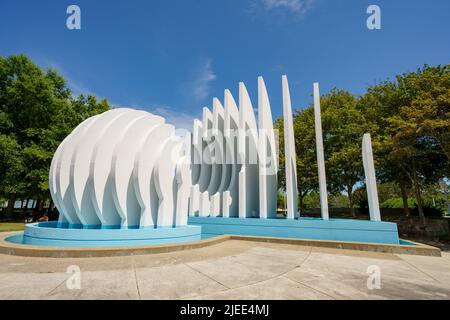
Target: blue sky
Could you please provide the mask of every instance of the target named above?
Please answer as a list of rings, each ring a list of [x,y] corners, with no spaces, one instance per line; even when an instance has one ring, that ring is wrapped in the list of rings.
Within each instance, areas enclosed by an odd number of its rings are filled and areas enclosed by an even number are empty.
[[[311,103],[313,81],[320,81],[322,94],[335,86],[361,94],[367,86],[400,73],[415,70],[425,63],[433,65],[450,63],[450,0],[411,1],[407,0],[180,0],[151,1],[137,0],[82,0],[62,1],[0,0],[0,56],[25,53],[44,68],[54,67],[64,75],[75,93],[90,93],[109,100],[113,105],[139,108],[161,114],[180,127],[189,127],[193,117],[200,117],[202,106],[211,106],[214,95],[223,100],[223,90],[229,88],[238,100],[238,81],[245,81],[255,107],[257,106],[257,76],[264,75],[275,117],[281,116],[281,75],[288,74],[294,107],[303,107]],[[366,26],[367,8],[371,4],[380,5],[382,15],[382,30],[368,30]],[[71,3],[81,7],[81,30],[71,31],[66,28],[66,9]]]

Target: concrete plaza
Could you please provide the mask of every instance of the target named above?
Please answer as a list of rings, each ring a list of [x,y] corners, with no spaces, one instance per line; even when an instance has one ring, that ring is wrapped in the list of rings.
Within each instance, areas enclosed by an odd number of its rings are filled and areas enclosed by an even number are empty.
[[[136,256],[97,258],[37,258],[0,255],[0,299],[284,299],[450,299],[450,253],[444,251],[440,257],[379,253],[257,242],[231,240],[208,247],[184,251]],[[68,289],[69,280],[73,275],[67,272],[69,266],[79,266],[81,273],[81,289]],[[378,268],[381,276],[381,288],[369,290],[367,284],[369,278],[368,269]]]

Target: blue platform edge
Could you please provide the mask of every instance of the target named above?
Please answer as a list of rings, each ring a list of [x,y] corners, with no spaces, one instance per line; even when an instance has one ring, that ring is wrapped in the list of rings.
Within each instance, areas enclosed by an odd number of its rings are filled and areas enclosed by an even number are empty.
[[[203,237],[209,237],[227,234],[241,235],[246,236],[259,236],[285,238],[338,241],[365,242],[372,243],[395,244],[400,244],[398,233],[397,224],[388,222],[376,222],[364,220],[338,219],[325,220],[317,218],[301,218],[292,220],[280,218],[269,219],[247,218],[197,217],[189,217],[188,221],[189,225],[197,225],[202,227],[202,231]]]
[[[7,241],[29,245],[44,246],[67,247],[98,247],[137,246],[166,244],[196,241],[201,239],[202,230],[201,226],[187,226],[147,229],[88,229],[66,228],[58,228],[57,222],[45,222],[26,225],[23,235],[15,236],[6,239]]]

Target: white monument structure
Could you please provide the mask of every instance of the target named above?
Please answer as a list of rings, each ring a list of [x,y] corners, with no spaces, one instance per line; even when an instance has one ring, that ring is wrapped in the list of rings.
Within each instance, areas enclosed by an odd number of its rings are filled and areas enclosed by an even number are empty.
[[[81,226],[85,228],[111,228],[119,226],[123,228],[146,228],[174,226],[187,224],[187,202],[189,197],[190,179],[190,167],[186,158],[186,150],[183,146],[181,138],[176,136],[174,127],[165,123],[164,119],[143,111],[123,108],[112,110],[88,119],[78,126],[63,142],[56,151],[50,170],[50,190],[55,203],[60,213],[60,223],[67,223],[72,226]]]
[[[371,135],[366,133],[363,137],[362,151],[363,163],[364,167],[366,184],[368,201],[369,205],[370,219],[373,221],[381,221],[381,217],[379,205],[377,187],[375,171],[373,156],[372,148]]]
[[[194,119],[192,151],[192,181],[190,205],[189,212],[191,216],[234,217],[246,218],[251,217],[267,218],[276,216],[277,204],[277,174],[278,168],[274,129],[269,99],[263,79],[259,76],[258,83],[258,109],[259,121],[257,125],[252,104],[244,83],[239,83],[239,108],[229,89],[224,92],[224,108],[217,98],[213,98],[213,112],[205,107],[203,111],[203,122]]]
[[[164,119],[146,112],[129,109],[114,109],[86,120],[73,131],[59,147],[53,159],[50,172],[50,190],[60,214],[60,223],[87,228],[146,228],[175,226],[187,224],[187,215],[208,217],[274,218],[277,213],[277,190],[278,156],[269,98],[263,78],[258,77],[258,124],[255,116],[253,106],[244,84],[239,83],[239,107],[229,90],[225,90],[223,106],[218,98],[213,98],[213,109],[204,108],[202,121],[195,119],[191,136],[177,137],[173,126],[166,124]],[[288,219],[297,218],[297,186],[295,145],[290,97],[287,78],[283,77],[283,106],[285,114],[286,141],[288,193],[289,204]]]
[[[395,227],[354,221],[350,223],[329,220],[320,109],[319,84],[314,84],[315,129],[322,219],[299,219],[297,181],[297,164],[291,100],[287,76],[282,77],[282,102],[284,117],[284,139],[287,206],[287,219],[277,219],[278,165],[277,144],[269,98],[263,78],[258,77],[257,118],[250,97],[244,84],[239,82],[239,98],[237,103],[229,90],[225,90],[223,103],[217,98],[213,99],[212,110],[203,107],[202,120],[194,119],[192,132],[181,137],[176,135],[174,126],[165,123],[165,119],[147,112],[124,108],[114,109],[85,120],[58,147],[51,164],[50,173],[50,192],[60,215],[58,227],[53,229],[27,228],[24,238],[28,243],[69,245],[86,238],[94,245],[174,242],[198,240],[203,234],[235,234],[345,240],[358,240],[397,243],[399,238]],[[363,155],[371,221],[380,222],[380,217],[370,135],[365,135],[363,141]],[[75,229],[101,229],[112,232],[76,232]],[[121,229],[116,233],[110,229]]]
[[[321,209],[321,215],[324,220],[329,220],[328,197],[326,181],[325,161],[323,143],[321,118],[320,99],[319,84],[315,82],[313,86],[314,92],[314,105],[315,123],[316,143],[317,163],[318,169],[319,189]]]
[[[285,143],[284,141],[285,149],[286,185],[287,203],[287,217],[291,219],[298,217],[298,205],[297,201],[298,199],[297,174],[295,140],[290,95],[287,76],[283,76],[282,79],[283,101],[284,129]]]

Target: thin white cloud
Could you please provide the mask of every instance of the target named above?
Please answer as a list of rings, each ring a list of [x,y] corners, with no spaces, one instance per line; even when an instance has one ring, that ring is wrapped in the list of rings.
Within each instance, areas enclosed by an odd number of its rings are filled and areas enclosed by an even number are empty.
[[[154,106],[145,106],[133,104],[115,103],[111,103],[112,108],[130,108],[134,109],[143,110],[162,117],[166,120],[166,123],[170,124],[175,126],[177,133],[190,132],[192,131],[193,123],[195,116],[187,113],[178,111],[174,108],[167,106],[162,106],[158,105]]]
[[[148,110],[152,113],[160,116],[165,118],[168,123],[174,125],[177,131],[181,132],[186,130],[190,132],[192,131],[193,123],[195,117],[193,115],[178,111],[174,108],[167,107],[163,106],[160,106],[153,109]]]
[[[194,98],[198,101],[204,100],[209,97],[210,92],[211,88],[211,83],[217,78],[212,68],[212,59],[207,59],[197,68],[195,78],[192,83],[192,91]]]
[[[262,4],[263,8],[268,11],[276,10],[278,9],[282,9],[290,11],[301,16],[305,15],[314,5],[318,0],[259,0]]]

